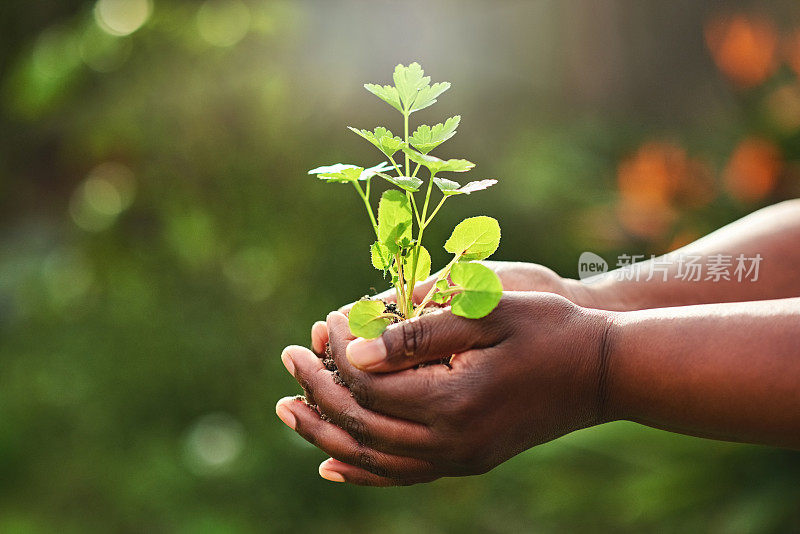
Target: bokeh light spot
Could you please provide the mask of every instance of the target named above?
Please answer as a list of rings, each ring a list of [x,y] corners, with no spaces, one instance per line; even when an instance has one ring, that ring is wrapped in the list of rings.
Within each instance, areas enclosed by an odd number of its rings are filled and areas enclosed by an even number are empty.
[[[218,412],[205,415],[198,419],[190,429],[185,439],[185,458],[189,469],[197,474],[209,474],[227,471],[240,456],[244,448],[245,434],[244,428],[241,423],[226,413]]]
[[[634,235],[645,238],[656,239],[664,236],[678,215],[676,207],[683,206],[699,207],[708,204],[715,196],[712,172],[704,162],[689,156],[683,148],[671,142],[650,142],[644,144],[632,155],[624,160],[618,168],[617,179],[621,201],[617,211],[620,221],[625,229]]]
[[[200,36],[209,44],[220,47],[227,47],[235,45],[247,34],[251,23],[251,15],[247,6],[239,0],[207,0],[200,8],[197,13],[196,23]]]
[[[746,202],[754,202],[765,199],[775,188],[782,166],[782,160],[779,148],[774,144],[766,140],[755,138],[749,138],[741,142],[734,151],[725,171],[725,184],[728,191],[737,199]]]
[[[132,203],[135,193],[135,182],[133,172],[127,167],[119,163],[107,162],[96,167],[78,187],[71,198],[69,210],[74,222],[81,228],[88,231],[101,231],[111,226],[118,215]]]
[[[128,35],[139,29],[150,17],[152,10],[152,4],[150,0],[98,0],[94,9],[94,15],[98,26],[111,35],[120,36]]]
[[[767,19],[739,14],[732,17],[718,16],[708,22],[705,29],[705,34],[707,45],[718,68],[734,83],[744,88],[752,87],[761,83],[774,71],[777,65],[776,54],[778,43],[778,35],[773,25]]]

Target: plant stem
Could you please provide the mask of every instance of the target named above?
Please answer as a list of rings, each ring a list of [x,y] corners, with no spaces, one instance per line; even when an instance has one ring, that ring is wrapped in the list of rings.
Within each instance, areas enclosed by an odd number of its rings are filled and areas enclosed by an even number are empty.
[[[434,173],[432,173],[429,182],[422,214],[420,220],[418,238],[413,250],[413,255],[411,281],[409,288],[409,299],[406,306],[409,316],[414,312],[413,303],[413,295],[416,282],[417,266],[425,227],[430,221],[426,220],[426,216],[432,188]],[[441,202],[437,209],[441,206]],[[433,218],[434,213],[431,218]]]
[[[404,120],[404,142],[407,147],[408,142],[409,132],[409,113],[407,112],[403,112]],[[404,152],[405,156],[405,168],[407,172],[409,165],[409,158],[408,154]]]
[[[417,163],[417,165],[412,175],[412,177],[416,177],[418,171],[421,165],[422,164]]]
[[[398,164],[397,164],[392,156],[388,156],[395,169],[395,170],[397,173],[398,177],[403,176],[403,175],[399,168]]]
[[[358,182],[356,181],[351,182],[354,186],[365,205],[377,239],[378,237],[378,227],[373,211],[369,202],[368,196],[370,181],[370,179],[367,183],[367,194],[364,192]]]
[[[445,268],[440,271],[439,275],[429,291],[414,312],[413,317],[418,317],[423,309],[430,301],[437,288],[435,284],[447,277],[453,265],[460,259],[461,253],[455,255]]]
[[[424,224],[426,226],[431,222],[439,210],[443,205],[448,196],[443,196],[441,200],[428,219]]]
[[[395,264],[397,267],[398,277],[397,296],[397,301],[402,304],[401,309],[404,309],[406,301],[406,294],[404,274],[403,269],[402,258],[399,252],[395,254]],[[406,317],[410,316],[407,313]]]

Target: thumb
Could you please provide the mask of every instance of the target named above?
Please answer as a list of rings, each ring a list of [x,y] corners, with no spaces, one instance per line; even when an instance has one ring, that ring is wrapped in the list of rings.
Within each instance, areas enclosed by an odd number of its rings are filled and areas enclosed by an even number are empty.
[[[349,343],[346,350],[347,357],[352,365],[364,371],[375,372],[390,372],[410,368],[418,364],[438,359],[471,349],[488,347],[499,341],[499,331],[491,325],[495,322],[489,317],[480,320],[468,319],[452,314],[447,307],[418,317],[389,326],[379,338],[368,340],[360,337]]]

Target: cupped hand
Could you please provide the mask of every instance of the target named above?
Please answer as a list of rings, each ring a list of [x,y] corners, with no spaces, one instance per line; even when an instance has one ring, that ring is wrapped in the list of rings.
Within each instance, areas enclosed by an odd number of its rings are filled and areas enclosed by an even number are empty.
[[[504,291],[534,291],[554,293],[562,296],[579,305],[589,307],[603,307],[597,306],[589,287],[576,280],[564,278],[548,268],[537,264],[521,262],[487,261],[479,262],[492,270],[500,277]],[[312,349],[318,354],[322,354],[328,339],[328,333],[325,321],[318,321],[311,328]],[[420,303],[437,279],[438,272],[424,281],[417,284],[412,297],[415,303]],[[378,294],[375,298],[390,302],[395,302],[396,294],[394,289],[390,289]],[[338,310],[346,315],[354,303],[349,303]]]
[[[336,383],[315,354],[302,347],[288,347],[282,356],[285,365],[302,386],[312,407],[299,398],[283,398],[276,408],[282,420],[332,457],[319,467],[324,478],[364,485],[399,485],[433,480],[440,477],[483,473],[520,452],[570,432],[611,419],[604,405],[605,348],[613,314],[582,308],[552,293],[508,292],[490,315],[478,321],[457,317],[445,307],[410,321],[391,325],[377,340],[352,339],[345,315],[335,311],[328,316],[327,325],[333,357],[349,389]],[[450,365],[417,366],[453,355]]]

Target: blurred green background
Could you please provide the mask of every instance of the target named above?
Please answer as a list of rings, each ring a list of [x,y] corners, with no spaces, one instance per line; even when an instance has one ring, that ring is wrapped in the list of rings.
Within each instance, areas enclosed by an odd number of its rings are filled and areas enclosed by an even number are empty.
[[[593,250],[612,262],[618,253],[663,253],[766,204],[800,195],[800,6],[796,2],[400,1],[134,0],[3,0],[0,15],[0,533],[92,532],[205,533],[294,532],[800,532],[800,456],[795,452],[682,437],[621,422],[577,433],[523,454],[482,477],[442,480],[429,485],[383,490],[334,485],[317,477],[317,464],[326,457],[293,434],[273,414],[277,398],[300,391],[278,359],[284,345],[307,342],[312,321],[383,283],[368,261],[370,230],[362,207],[351,188],[323,184],[306,175],[307,169],[332,162],[378,163],[378,153],[344,126],[399,128],[398,114],[362,89],[363,82],[388,83],[395,63],[419,60],[434,80],[454,83],[438,104],[412,117],[430,123],[460,112],[459,134],[436,153],[478,162],[472,178],[498,177],[501,183],[487,192],[450,203],[429,233],[429,243],[443,242],[460,217],[484,213],[498,217],[505,234],[496,258],[535,261],[575,277],[579,252]],[[430,244],[436,266],[446,258]]]

